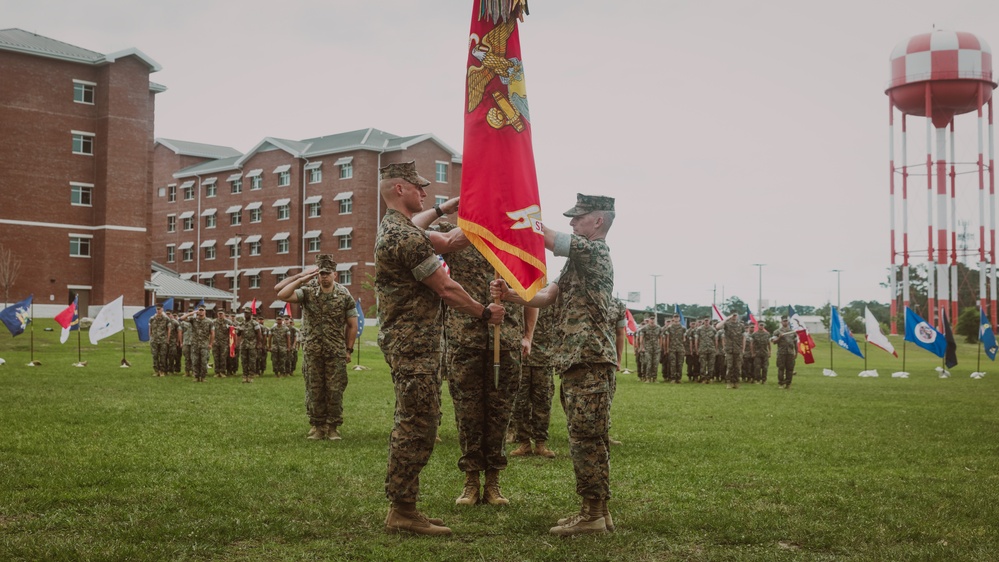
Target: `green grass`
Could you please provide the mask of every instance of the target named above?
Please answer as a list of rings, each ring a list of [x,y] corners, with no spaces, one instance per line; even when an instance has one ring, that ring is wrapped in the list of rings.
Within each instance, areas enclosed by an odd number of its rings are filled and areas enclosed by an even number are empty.
[[[649,385],[620,374],[611,433],[625,443],[611,452],[612,509],[618,531],[611,536],[559,539],[546,533],[556,519],[578,508],[567,450],[564,415],[555,401],[551,445],[560,455],[554,460],[512,458],[502,482],[510,507],[455,507],[463,477],[455,466],[459,455],[450,399],[445,399],[440,443],[423,474],[422,510],[443,518],[456,534],[446,540],[386,535],[381,528],[387,508],[383,485],[394,398],[386,367],[369,329],[361,346],[361,362],[372,370],[349,373],[342,442],[307,442],[302,380],[264,377],[249,386],[233,378],[197,384],[184,377],[151,378],[148,347],[128,331],[127,356],[133,368],[119,368],[122,340],[114,336],[95,348],[84,342],[85,368],[76,368],[76,336],[62,347],[50,321],[36,323],[34,355],[43,365],[29,368],[29,335],[0,339],[0,437],[0,560],[995,560],[999,549],[999,447],[996,440],[998,372],[984,359],[985,379],[972,380],[977,348],[963,345],[952,379],[939,379],[933,369],[940,360],[909,345],[907,363],[910,380],[890,378],[902,362],[872,347],[870,367],[882,373],[876,380],[856,377],[864,363],[836,348],[836,379],[820,375],[828,363],[828,341],[820,338],[816,365],[801,364],[791,391],[778,390],[773,366],[768,385],[744,385],[735,392],[718,385]]]

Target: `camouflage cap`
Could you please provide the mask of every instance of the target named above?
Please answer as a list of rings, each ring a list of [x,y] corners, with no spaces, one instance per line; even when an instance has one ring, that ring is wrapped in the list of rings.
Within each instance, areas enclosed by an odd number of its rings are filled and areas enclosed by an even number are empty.
[[[337,262],[333,258],[332,254],[321,254],[316,257],[315,263],[320,272],[332,272],[336,271]]]
[[[379,180],[394,178],[400,178],[419,187],[425,187],[431,184],[430,182],[418,174],[416,168],[415,161],[408,161],[410,162],[396,163],[389,164],[379,169]]]
[[[584,215],[594,211],[614,211],[614,198],[610,197],[593,195],[586,195],[579,193],[577,195],[577,202],[574,207],[563,213],[567,217],[574,217]]]

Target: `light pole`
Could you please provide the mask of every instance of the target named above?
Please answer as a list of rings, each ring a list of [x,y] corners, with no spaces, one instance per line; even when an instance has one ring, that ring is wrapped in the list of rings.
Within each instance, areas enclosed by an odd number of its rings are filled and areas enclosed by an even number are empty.
[[[841,309],[840,296],[840,275],[843,270],[839,269],[835,269],[830,271],[837,274],[837,309],[839,310]]]
[[[233,259],[234,263],[233,274],[233,292],[235,302],[233,306],[233,312],[239,313],[240,304],[238,295],[239,291],[239,275],[238,262],[241,252],[241,246],[244,234],[240,233],[236,233],[236,237],[234,247],[234,252]]]
[[[656,319],[656,323],[658,326],[658,313],[657,304],[658,306],[657,297],[657,283],[658,277],[663,276],[660,274],[651,274],[651,277],[653,277],[654,283],[654,301],[653,312]]]
[[[758,291],[758,306],[757,313],[762,320],[763,315],[762,304],[762,269],[766,264],[759,263],[761,264],[753,264],[753,266],[758,267],[759,274]]]

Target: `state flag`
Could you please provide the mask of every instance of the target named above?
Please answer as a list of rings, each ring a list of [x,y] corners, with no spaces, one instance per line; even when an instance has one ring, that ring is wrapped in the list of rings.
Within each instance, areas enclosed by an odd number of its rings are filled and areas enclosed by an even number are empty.
[[[837,307],[831,307],[830,334],[831,339],[838,345],[861,358],[864,358],[854,337],[846,324],[840,314]]]
[[[997,350],[997,341],[993,330],[984,310],[980,309],[980,320],[979,339],[986,353],[990,360],[995,361]]]
[[[60,343],[63,344],[67,341],[71,331],[79,331],[79,325],[78,294],[72,303],[65,309],[55,316],[55,320],[62,328],[60,339]]]
[[[31,322],[30,313],[33,295],[0,311],[0,319],[14,337],[19,335],[24,332],[27,326]]]
[[[935,329],[908,307],[906,307],[905,314],[905,340],[911,342],[941,358],[945,356],[947,344],[944,335]]]
[[[119,296],[118,298],[105,305],[98,313],[93,322],[89,331],[89,336],[91,344],[96,345],[100,340],[115,334],[124,330],[123,313],[123,296]]]
[[[139,340],[143,342],[148,342],[150,338],[149,326],[151,319],[156,313],[156,305],[151,305],[133,315],[133,318],[138,335]]]
[[[897,357],[899,357],[893,346],[885,335],[881,331],[880,324],[867,307],[865,305],[865,324],[866,340],[870,343]]]

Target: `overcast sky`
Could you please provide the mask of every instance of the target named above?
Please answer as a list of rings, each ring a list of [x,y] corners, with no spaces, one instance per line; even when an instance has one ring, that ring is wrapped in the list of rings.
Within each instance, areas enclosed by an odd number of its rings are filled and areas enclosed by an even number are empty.
[[[756,308],[762,262],[762,298],[776,304],[836,304],[838,268],[843,305],[855,299],[888,302],[889,233],[889,195],[887,104],[888,58],[895,44],[934,28],[970,31],[999,48],[999,3],[987,1],[810,2],[533,0],[521,37],[545,224],[560,230],[570,230],[562,212],[573,205],[577,191],[616,197],[618,218],[609,236],[619,295],[640,290],[643,306],[652,304],[655,273],[657,302],[707,303],[736,295]],[[46,1],[0,0],[0,28],[20,28],[105,54],[134,46],[164,67],[150,79],[169,88],[157,97],[155,136],[231,146],[245,152],[266,136],[299,139],[371,127],[402,135],[432,133],[458,151],[462,146],[464,69],[471,0],[286,1]],[[926,261],[926,177],[911,177],[909,231],[914,264]],[[958,220],[968,220],[971,234],[978,232],[977,174],[958,175]],[[957,119],[957,161],[973,163],[978,156],[974,115]],[[925,162],[925,119],[910,119],[909,163]],[[562,261],[549,259],[553,278]]]

